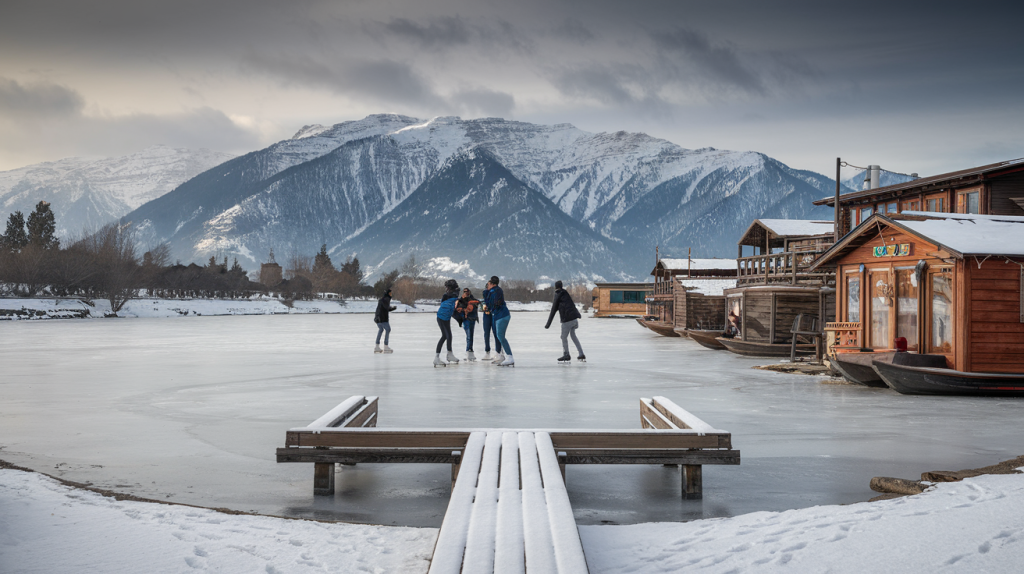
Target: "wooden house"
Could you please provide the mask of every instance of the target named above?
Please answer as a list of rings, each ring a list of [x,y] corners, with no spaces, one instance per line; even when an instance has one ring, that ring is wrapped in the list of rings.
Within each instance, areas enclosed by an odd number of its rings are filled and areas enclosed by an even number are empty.
[[[918,179],[904,183],[849,193],[839,196],[840,207],[838,237],[843,236],[876,213],[886,215],[908,211],[922,211],[944,213],[980,214],[1024,216],[1024,159],[1016,159]],[[835,197],[830,197],[814,201],[815,205],[835,206]]]
[[[812,323],[831,315],[835,300],[834,274],[830,268],[812,269],[812,265],[819,255],[832,246],[834,230],[832,222],[801,220],[758,219],[751,224],[738,242],[737,287],[725,290],[728,336],[717,339],[728,349],[739,354],[758,356],[789,356],[792,339],[791,329],[797,317],[802,314]],[[803,345],[801,351],[810,350],[809,346]]]
[[[651,274],[654,278],[653,292],[647,297],[647,316],[642,324],[660,334],[667,336],[680,336],[682,330],[698,328],[697,325],[719,325],[724,322],[724,302],[723,289],[734,284],[737,271],[736,261],[729,259],[699,259],[689,258],[659,258]]]
[[[835,333],[829,353],[874,353],[894,350],[896,338],[905,338],[908,352],[943,356],[946,368],[965,372],[1024,373],[1024,217],[913,212],[898,215],[873,214],[816,261],[815,268],[836,267],[838,297],[835,319],[827,328]]]
[[[653,290],[653,283],[596,283],[593,294],[594,317],[626,316],[633,317],[643,317],[647,310],[646,298]]]

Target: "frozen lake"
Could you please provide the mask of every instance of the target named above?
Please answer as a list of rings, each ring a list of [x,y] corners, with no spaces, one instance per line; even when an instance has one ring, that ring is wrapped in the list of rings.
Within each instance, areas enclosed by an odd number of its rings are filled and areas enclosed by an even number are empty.
[[[302,315],[0,322],[0,459],[72,480],[154,499],[288,516],[416,526],[439,526],[449,498],[449,465],[362,465],[339,468],[334,499],[313,499],[311,464],[275,464],[275,448],[283,446],[285,429],[306,425],[352,394],[380,396],[379,427],[514,427],[639,428],[638,398],[663,394],[716,427],[733,432],[733,446],[743,452],[741,467],[704,467],[704,501],[680,500],[680,469],[657,466],[568,466],[567,487],[579,524],[679,521],[867,500],[872,475],[916,478],[922,471],[979,467],[1022,454],[1019,429],[1024,400],[903,396],[887,390],[821,383],[821,378],[751,370],[750,366],[769,362],[705,349],[690,341],[659,337],[630,320],[582,319],[579,333],[590,363],[554,364],[561,352],[556,325],[545,332],[546,313],[513,313],[508,334],[518,364],[514,370],[478,363],[435,369],[430,366],[438,331],[432,314],[392,314],[394,355],[374,355],[372,315]],[[478,328],[478,355],[484,351]],[[457,348],[464,337],[455,329]]]

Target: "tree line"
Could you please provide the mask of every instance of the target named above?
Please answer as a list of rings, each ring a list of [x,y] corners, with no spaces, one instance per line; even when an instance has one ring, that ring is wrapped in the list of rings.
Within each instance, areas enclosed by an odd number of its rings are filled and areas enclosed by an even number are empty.
[[[111,223],[94,232],[83,233],[76,237],[57,238],[54,213],[47,202],[41,200],[27,218],[19,211],[10,214],[4,233],[0,238],[0,296],[34,297],[39,296],[74,297],[109,300],[112,312],[117,313],[130,298],[141,296],[165,298],[248,298],[259,295],[275,293],[285,300],[312,299],[322,296],[355,297],[380,297],[390,288],[397,301],[413,306],[419,299],[434,299],[444,292],[443,279],[423,277],[422,268],[413,254],[398,268],[382,274],[371,287],[365,281],[365,272],[356,256],[349,257],[337,268],[323,244],[314,256],[291,254],[284,267],[277,266],[271,249],[270,264],[253,273],[254,281],[236,258],[229,264],[227,256],[220,259],[212,255],[206,265],[171,263],[170,248],[165,242],[141,254],[130,224]],[[554,295],[551,288],[539,289],[533,280],[504,279],[502,285],[506,299],[512,301],[550,301]],[[578,302],[590,304],[589,290],[581,284],[569,289]],[[482,288],[469,285],[478,297]]]

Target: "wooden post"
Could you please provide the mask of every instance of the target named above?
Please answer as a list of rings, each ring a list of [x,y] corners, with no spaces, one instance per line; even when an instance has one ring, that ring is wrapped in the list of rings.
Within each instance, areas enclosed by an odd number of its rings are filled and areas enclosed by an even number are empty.
[[[332,496],[335,492],[335,467],[334,463],[314,463],[314,495],[327,496]]]
[[[562,479],[563,479],[563,484],[565,484],[566,478],[565,472],[566,466],[567,453],[563,451],[559,451],[557,454],[557,458]]]
[[[452,455],[454,459],[452,465],[451,484],[453,490],[454,488],[460,468],[462,460],[462,451],[452,451]]]
[[[686,500],[697,500],[702,499],[702,465],[683,465],[683,473],[682,484],[683,490],[682,497]]]
[[[841,213],[840,206],[840,188],[841,166],[841,158],[837,158],[836,171],[836,189],[834,201],[834,243],[838,242],[840,238]]]

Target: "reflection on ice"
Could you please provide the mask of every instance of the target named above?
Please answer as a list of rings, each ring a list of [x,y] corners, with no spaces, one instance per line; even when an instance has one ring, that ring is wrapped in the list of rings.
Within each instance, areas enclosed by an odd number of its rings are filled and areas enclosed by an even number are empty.
[[[656,466],[570,466],[567,471],[568,492],[580,524],[670,521],[867,500],[869,478],[878,475],[913,477],[926,470],[978,467],[1021,454],[1016,430],[1024,403],[1013,399],[914,397],[876,389],[820,383],[818,378],[750,370],[763,361],[705,349],[690,341],[658,337],[630,320],[584,319],[578,332],[591,362],[557,365],[561,350],[557,332],[543,329],[546,313],[514,313],[507,336],[516,349],[516,369],[499,369],[481,361],[432,370],[436,323],[430,314],[393,316],[392,355],[373,355],[374,323],[369,315],[310,315],[1,323],[0,458],[62,477],[151,498],[273,514],[388,524],[440,526],[450,490],[450,468],[443,465],[363,465],[340,467],[333,499],[313,499],[311,464],[275,464],[274,449],[283,445],[285,429],[306,425],[351,394],[380,395],[379,427],[514,427],[639,428],[638,397],[664,395],[716,427],[730,431],[743,459],[741,467],[704,467],[704,501],[682,501],[679,469]]]

